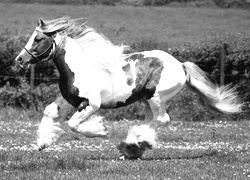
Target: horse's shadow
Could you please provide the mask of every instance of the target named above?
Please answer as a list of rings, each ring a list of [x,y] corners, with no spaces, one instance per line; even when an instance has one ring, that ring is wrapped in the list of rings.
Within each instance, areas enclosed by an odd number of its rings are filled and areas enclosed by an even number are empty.
[[[152,157],[155,155],[151,154],[146,154],[146,152],[144,157],[144,154],[141,158],[135,159],[131,159],[125,158],[127,159],[122,159],[119,157],[93,157],[87,160],[101,160],[99,159],[110,161],[108,160],[123,161],[160,161],[179,160],[189,160],[202,159],[206,159],[223,158],[225,159],[233,157],[232,156],[232,154],[229,154],[225,152],[220,152],[217,150],[210,150],[207,152],[200,152],[197,154],[186,154],[182,155],[174,154],[175,155],[170,154],[156,155],[159,157]]]

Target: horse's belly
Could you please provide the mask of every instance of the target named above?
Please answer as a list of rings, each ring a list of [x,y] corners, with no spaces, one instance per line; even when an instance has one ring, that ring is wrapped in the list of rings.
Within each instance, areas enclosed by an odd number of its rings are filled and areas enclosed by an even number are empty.
[[[134,86],[132,85],[128,85],[126,82],[126,76],[123,74],[117,75],[116,73],[116,76],[109,77],[109,81],[105,81],[105,87],[107,87],[103,89],[101,93],[101,100],[102,98],[101,108],[106,108],[104,109],[111,108],[117,108],[117,103],[120,102],[125,102],[131,95],[134,88]]]

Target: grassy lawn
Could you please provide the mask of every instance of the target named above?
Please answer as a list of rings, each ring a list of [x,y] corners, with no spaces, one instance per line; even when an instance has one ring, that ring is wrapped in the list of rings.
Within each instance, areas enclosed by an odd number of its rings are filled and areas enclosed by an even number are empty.
[[[146,152],[140,160],[131,161],[127,160],[123,161],[118,158],[120,154],[116,148],[117,144],[126,137],[127,131],[132,125],[144,123],[141,121],[106,122],[110,132],[110,138],[106,140],[97,138],[91,139],[85,138],[73,133],[66,134],[54,145],[41,152],[37,151],[35,139],[38,125],[42,115],[31,111],[1,108],[0,113],[0,179],[75,179],[141,179],[188,179],[249,179],[250,177],[250,120],[230,121],[222,121],[182,122],[176,121],[172,127],[159,129],[159,143],[156,149]],[[118,44],[122,42],[131,44],[142,39],[154,39],[158,41],[176,44],[187,42],[193,43],[205,38],[210,38],[216,36],[224,36],[228,34],[244,33],[249,34],[250,20],[250,12],[246,10],[170,7],[136,7],[118,6],[114,7],[96,6],[85,6],[26,4],[18,4],[0,3],[0,32],[7,30],[24,35],[33,32],[37,18],[42,17],[46,19],[50,19],[68,15],[74,18],[85,17],[89,24]]]
[[[95,28],[102,33],[115,42],[120,43],[130,43],[145,38],[155,39],[158,41],[162,41],[172,43],[195,42],[205,38],[210,38],[213,36],[224,35],[230,33],[249,33],[250,21],[250,12],[246,10],[228,9],[197,8],[173,7],[140,7],[118,6],[113,7],[101,6],[86,6],[56,5],[28,4],[19,4],[1,3],[0,8],[0,30],[7,28],[25,35],[25,34],[33,32],[37,19],[41,17],[47,19],[51,19],[67,15],[73,18],[85,17],[89,25]]]
[[[119,153],[115,146],[126,136],[128,128],[133,125],[144,123],[141,121],[136,121],[106,122],[110,131],[110,138],[107,140],[97,138],[93,139],[84,138],[72,133],[65,135],[56,143],[52,146],[41,152],[37,151],[35,140],[37,126],[41,117],[36,115],[32,112],[19,111],[11,109],[2,109],[0,121],[0,179],[242,179],[250,178],[250,121],[240,121],[236,122],[224,121],[192,122],[176,122],[169,128],[165,128],[159,129],[159,143],[156,149],[146,152],[140,160],[131,161],[118,159]]]

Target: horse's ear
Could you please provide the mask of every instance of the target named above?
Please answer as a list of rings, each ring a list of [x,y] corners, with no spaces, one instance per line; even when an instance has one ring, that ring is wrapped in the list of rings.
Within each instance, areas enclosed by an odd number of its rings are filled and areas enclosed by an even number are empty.
[[[37,23],[39,27],[45,26],[45,25],[44,21],[40,18],[39,20],[38,18],[38,23]]]

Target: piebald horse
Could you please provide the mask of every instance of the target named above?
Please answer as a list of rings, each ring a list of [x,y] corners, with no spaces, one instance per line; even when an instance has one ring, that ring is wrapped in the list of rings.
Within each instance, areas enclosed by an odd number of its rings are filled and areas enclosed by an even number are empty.
[[[60,74],[59,85],[62,97],[60,97],[45,108],[43,117],[39,126],[37,134],[37,143],[40,150],[47,147],[57,140],[63,131],[60,122],[65,120],[69,111],[75,112],[68,121],[68,125],[72,131],[78,132],[88,137],[108,137],[108,131],[100,117],[93,115],[99,108],[119,108],[130,104],[138,100],[143,99],[147,101],[152,112],[152,120],[148,123],[132,127],[128,132],[127,138],[117,147],[126,158],[140,158],[146,149],[150,149],[156,146],[157,127],[166,125],[170,122],[170,118],[165,109],[166,103],[169,99],[173,97],[186,85],[192,90],[200,95],[206,105],[213,109],[222,113],[229,114],[238,113],[242,111],[242,106],[235,92],[235,88],[229,88],[229,86],[218,86],[212,83],[207,77],[205,72],[192,62],[187,62],[181,63],[172,56],[164,51],[156,50],[133,53],[128,54],[124,52],[130,48],[124,45],[115,45],[105,37],[86,25],[81,19],[72,19],[68,17],[64,17],[45,21],[41,19],[38,20],[38,25],[24,48],[16,58],[16,64],[21,67],[26,68],[31,64],[41,62],[45,63],[49,60],[53,61]]]

